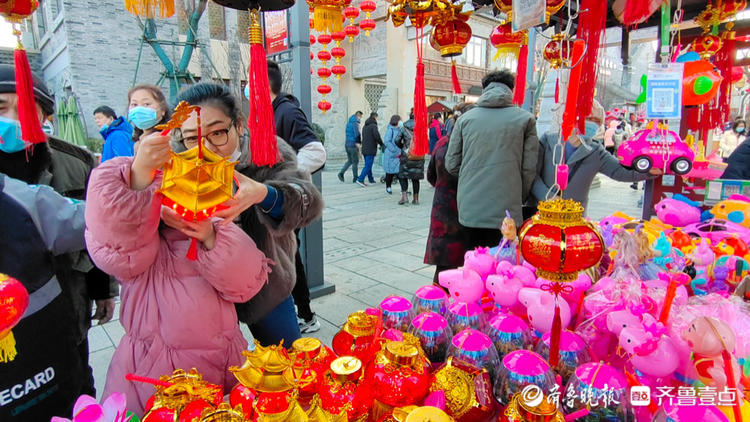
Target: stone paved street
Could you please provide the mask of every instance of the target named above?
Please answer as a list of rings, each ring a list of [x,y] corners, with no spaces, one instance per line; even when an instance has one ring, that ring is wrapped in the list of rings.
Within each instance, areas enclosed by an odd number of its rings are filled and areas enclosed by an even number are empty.
[[[423,263],[423,258],[431,208],[433,189],[423,180],[420,195],[420,205],[397,205],[400,189],[397,183],[393,188],[393,195],[387,195],[383,184],[362,188],[350,182],[351,171],[346,175],[347,183],[341,183],[335,175],[341,165],[329,163],[323,174],[323,192],[326,204],[323,220],[325,279],[336,286],[336,293],[313,300],[313,310],[317,312],[322,328],[314,335],[328,344],[349,313],[371,306],[377,306],[384,297],[394,294],[403,295],[410,298],[416,288],[431,282],[435,269]],[[592,190],[588,213],[591,218],[598,219],[620,210],[632,216],[641,215],[637,203],[642,191],[635,192],[625,183],[618,183],[601,176],[601,186]],[[117,320],[92,328],[89,333],[91,364],[94,368],[97,390],[101,395],[108,366],[115,347],[125,331]],[[377,179],[384,173],[376,166],[374,172]],[[245,326],[241,326],[249,341],[251,337]],[[116,310],[116,319],[119,314],[119,304]]]

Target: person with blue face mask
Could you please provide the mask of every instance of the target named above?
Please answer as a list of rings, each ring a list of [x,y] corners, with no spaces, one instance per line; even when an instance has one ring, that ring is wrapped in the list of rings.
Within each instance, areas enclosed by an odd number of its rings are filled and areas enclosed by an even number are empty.
[[[137,143],[144,137],[156,132],[155,125],[167,123],[171,116],[171,109],[163,93],[160,88],[154,85],[144,84],[134,86],[128,93],[128,113],[127,120],[133,125],[133,141]]]
[[[544,134],[539,140],[539,157],[537,165],[537,174],[532,189],[532,195],[525,207],[525,214],[533,215],[539,201],[552,199],[547,197],[550,187],[554,185],[556,180],[556,170],[554,162],[554,157],[564,153],[564,162],[569,167],[568,187],[562,194],[563,198],[578,201],[586,208],[588,201],[589,190],[596,175],[600,173],[620,182],[635,182],[647,179],[662,174],[661,169],[654,169],[648,174],[643,174],[621,165],[618,158],[606,151],[602,144],[594,140],[601,130],[604,119],[604,108],[596,100],[591,113],[586,119],[584,133],[574,133],[561,149],[558,143],[559,135],[558,131],[551,131]]]
[[[737,120],[731,124],[731,128],[723,133],[719,142],[719,154],[724,162],[728,162],[728,159],[734,151],[746,138],[746,123],[742,120]]]

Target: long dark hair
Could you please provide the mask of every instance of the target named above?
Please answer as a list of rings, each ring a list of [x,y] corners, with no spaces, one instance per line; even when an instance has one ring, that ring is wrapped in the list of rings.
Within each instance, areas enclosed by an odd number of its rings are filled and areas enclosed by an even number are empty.
[[[741,124],[747,127],[747,126],[744,120],[740,119],[738,119],[734,121],[732,125],[732,129],[736,134],[737,132],[737,127]]]
[[[154,98],[158,102],[159,106],[164,112],[162,119],[156,124],[164,124],[170,120],[172,111],[162,91],[158,86],[149,84],[142,84],[132,87],[128,92],[128,107],[130,104],[131,98],[134,93],[141,90],[148,91]],[[138,128],[133,125],[133,133],[132,137],[133,141],[138,142],[144,131]]]

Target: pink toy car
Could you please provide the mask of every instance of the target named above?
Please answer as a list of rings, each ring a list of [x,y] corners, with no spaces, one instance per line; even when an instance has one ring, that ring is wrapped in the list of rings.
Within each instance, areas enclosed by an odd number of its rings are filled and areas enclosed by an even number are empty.
[[[618,154],[621,164],[633,167],[637,172],[646,173],[655,168],[664,169],[678,175],[685,175],[691,171],[694,154],[690,147],[681,140],[678,134],[672,131],[647,129],[638,131],[618,148]]]

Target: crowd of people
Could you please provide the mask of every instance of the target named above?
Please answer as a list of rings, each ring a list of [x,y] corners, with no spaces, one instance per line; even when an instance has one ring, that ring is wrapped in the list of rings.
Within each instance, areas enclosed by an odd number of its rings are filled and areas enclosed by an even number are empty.
[[[105,141],[99,166],[90,152],[49,135],[46,143],[29,146],[21,139],[13,66],[0,66],[0,214],[4,246],[0,251],[0,272],[20,280],[30,294],[29,310],[13,331],[22,352],[11,361],[0,365],[0,420],[48,420],[53,416],[70,416],[75,399],[82,394],[96,395],[88,351],[87,332],[93,318],[103,324],[112,318],[119,285],[121,323],[125,332],[110,362],[103,396],[115,391],[126,393],[128,409],[141,415],[154,387],[125,381],[126,373],[155,378],[179,368],[199,367],[205,379],[230,389],[235,382],[227,367],[239,364],[248,345],[240,330],[240,322],[246,324],[260,345],[290,344],[296,339],[321,327],[312,309],[296,233],[322,215],[322,196],[311,180],[311,175],[325,164],[325,151],[294,97],[282,91],[281,73],[276,63],[267,63],[280,162],[273,166],[253,166],[246,125],[238,101],[224,84],[200,83],[182,90],[177,99],[201,107],[201,120],[194,114],[166,136],[154,127],[170,120],[171,106],[159,87],[141,84],[129,90],[127,119],[107,106],[98,107],[93,114]],[[161,185],[161,169],[175,154],[199,145],[236,162],[234,197],[210,219],[190,222],[162,203],[158,190]],[[54,99],[41,79],[34,77],[34,94],[40,122],[54,114]],[[195,261],[186,256],[193,238],[198,242]]]

